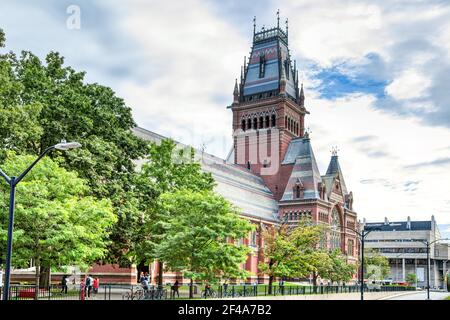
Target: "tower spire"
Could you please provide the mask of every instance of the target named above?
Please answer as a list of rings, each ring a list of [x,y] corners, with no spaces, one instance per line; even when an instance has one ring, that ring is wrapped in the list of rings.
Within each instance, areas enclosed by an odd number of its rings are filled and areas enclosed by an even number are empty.
[[[299,99],[300,101],[299,105],[300,103],[300,106],[304,107],[305,96],[304,95],[303,82],[301,85],[300,95]]]
[[[277,27],[279,30],[279,25],[280,17],[279,13],[280,13],[278,8],[277,13]]]
[[[239,91],[238,87],[237,78],[235,80],[235,84],[234,88],[233,95],[234,100],[233,101],[234,103],[238,103],[239,101]]]

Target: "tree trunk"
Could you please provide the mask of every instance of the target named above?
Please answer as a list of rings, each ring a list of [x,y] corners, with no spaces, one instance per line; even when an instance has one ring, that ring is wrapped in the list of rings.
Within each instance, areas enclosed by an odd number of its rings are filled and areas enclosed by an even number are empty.
[[[274,278],[273,275],[270,275],[269,278],[269,282],[268,293],[269,295],[272,294],[273,278]],[[272,270],[273,262],[271,259],[269,262],[269,268],[270,272]]]
[[[275,278],[271,275],[270,274],[269,279],[268,294],[270,295],[272,294],[273,282],[273,278]]]
[[[158,262],[159,271],[158,278],[158,287],[162,287],[163,283],[163,262],[159,261]]]
[[[189,294],[189,299],[193,299],[193,279],[190,279],[190,283]]]
[[[35,268],[36,268],[35,275],[35,285],[34,300],[38,300],[39,296],[39,292],[40,288],[39,289],[40,277],[40,268],[39,263],[40,262],[36,261]]]
[[[317,281],[318,275],[314,270],[313,272],[313,286],[317,286]]]
[[[42,288],[47,288],[50,286],[51,282],[50,278],[51,276],[50,267],[46,266],[42,266],[40,267],[39,280],[39,287]]]
[[[141,281],[140,280],[140,276],[142,271],[143,272],[144,271],[145,261],[143,260],[136,266],[137,270],[137,282]],[[148,280],[151,281],[151,279]]]

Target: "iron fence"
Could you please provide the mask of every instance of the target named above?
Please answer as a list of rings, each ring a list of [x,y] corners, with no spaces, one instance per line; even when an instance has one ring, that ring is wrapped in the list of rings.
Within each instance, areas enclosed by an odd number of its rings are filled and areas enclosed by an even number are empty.
[[[145,290],[141,285],[123,284],[101,284],[97,290],[87,290],[79,285],[71,285],[66,288],[60,285],[53,285],[38,289],[37,295],[35,285],[12,285],[10,288],[10,300],[30,300],[34,299],[43,300],[158,300],[181,299],[189,299],[190,285],[180,285],[177,289],[169,284],[159,288],[156,286],[150,286]],[[194,285],[192,289],[194,299],[213,299],[255,297],[262,296],[299,295],[352,293],[360,292],[360,285],[339,286],[325,285],[321,286],[303,285],[282,285],[274,284],[271,289],[268,284],[248,284],[212,285],[209,290],[205,290],[205,285],[199,283]],[[365,286],[365,292],[383,292],[416,290],[416,287],[398,286],[389,286],[369,287]]]

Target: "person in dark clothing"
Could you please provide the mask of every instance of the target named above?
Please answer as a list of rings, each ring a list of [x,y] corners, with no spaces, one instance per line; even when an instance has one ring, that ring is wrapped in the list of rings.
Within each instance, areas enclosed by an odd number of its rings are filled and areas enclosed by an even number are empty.
[[[91,294],[93,287],[93,278],[89,275],[86,279],[85,285],[87,292],[87,297],[90,297],[91,295]]]
[[[172,293],[172,297],[175,298],[175,294],[177,294],[178,299],[179,297],[179,282],[177,279],[174,284],[171,288]]]
[[[64,275],[61,281],[61,293],[63,293],[67,294],[68,290],[68,276],[66,275]]]

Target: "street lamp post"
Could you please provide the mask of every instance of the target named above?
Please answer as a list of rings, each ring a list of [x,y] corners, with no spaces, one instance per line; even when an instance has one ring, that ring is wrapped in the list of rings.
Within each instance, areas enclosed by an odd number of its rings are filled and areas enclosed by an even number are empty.
[[[445,238],[443,239],[438,239],[431,242],[427,240],[421,242],[426,245],[427,257],[427,300],[430,300],[430,258],[430,248],[431,244],[433,244],[439,241],[448,240],[450,240],[449,238]]]
[[[356,233],[359,237],[361,242],[361,258],[360,279],[360,287],[361,301],[365,300],[364,299],[364,249],[365,237],[371,232],[377,230],[379,230],[379,228],[371,228],[369,229],[365,228],[360,232],[356,231],[356,230],[346,226],[338,225],[335,227],[339,228],[343,228],[351,230]]]
[[[5,278],[5,283],[4,287],[3,300],[8,300],[10,291],[10,275],[11,269],[12,249],[13,233],[14,217],[15,191],[17,185],[25,176],[46,154],[55,149],[64,151],[72,149],[82,147],[78,142],[71,142],[67,143],[63,141],[60,143],[55,145],[48,148],[23,172],[17,177],[15,176],[10,177],[0,169],[0,174],[6,181],[10,187],[10,193],[9,216],[8,222],[7,241],[7,253],[6,257]]]

